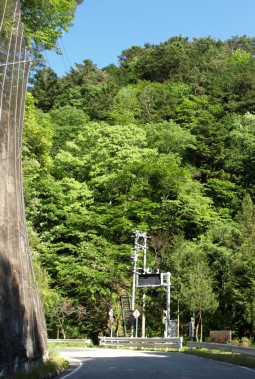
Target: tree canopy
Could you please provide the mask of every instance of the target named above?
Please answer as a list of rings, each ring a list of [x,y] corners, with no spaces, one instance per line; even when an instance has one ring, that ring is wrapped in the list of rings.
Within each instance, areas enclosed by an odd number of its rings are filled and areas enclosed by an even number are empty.
[[[55,336],[59,333],[73,337],[85,334],[92,337],[109,332],[108,311],[114,308],[116,332],[123,333],[119,296],[130,291],[132,271],[131,250],[134,230],[144,231],[149,235],[148,264],[172,273],[172,318],[179,320],[180,333],[187,335],[187,327],[190,317],[196,316],[198,338],[208,334],[210,329],[232,329],[237,338],[254,336],[254,225],[255,179],[254,175],[255,129],[255,82],[254,37],[236,36],[226,41],[216,40],[210,37],[193,39],[174,37],[158,45],[133,46],[120,53],[118,66],[113,65],[100,69],[89,59],[77,64],[61,79],[48,67],[36,74],[27,101],[23,142],[23,160],[27,217],[37,261],[43,269],[39,274],[48,280],[48,289],[54,292],[55,309],[46,291],[45,298],[50,335]],[[161,290],[148,289],[147,326],[150,335],[162,335],[164,328],[157,310],[165,308],[165,293]],[[65,13],[65,18],[58,14],[61,29],[70,23],[75,2],[61,2],[60,10]],[[48,2],[43,9],[46,29],[53,20],[46,15],[58,2]],[[56,29],[39,47],[52,45],[60,29]],[[24,10],[28,33],[34,27]],[[138,296],[137,308],[142,307]],[[32,11],[38,7],[35,1]]]
[[[76,5],[82,3],[83,0],[49,0],[45,1],[37,0],[20,0],[22,22],[24,29],[24,33],[27,44],[30,50],[36,52],[45,50],[57,49],[57,39],[62,36],[64,31],[68,31],[74,17]]]

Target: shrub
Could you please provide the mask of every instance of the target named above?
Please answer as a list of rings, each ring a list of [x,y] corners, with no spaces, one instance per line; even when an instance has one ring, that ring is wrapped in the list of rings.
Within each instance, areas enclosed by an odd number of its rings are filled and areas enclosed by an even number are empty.
[[[242,337],[241,340],[241,346],[248,347],[252,346],[251,345],[251,341],[250,339],[246,337]]]
[[[231,339],[231,344],[237,346],[241,345],[240,344],[240,341],[237,339],[233,339],[232,341]]]

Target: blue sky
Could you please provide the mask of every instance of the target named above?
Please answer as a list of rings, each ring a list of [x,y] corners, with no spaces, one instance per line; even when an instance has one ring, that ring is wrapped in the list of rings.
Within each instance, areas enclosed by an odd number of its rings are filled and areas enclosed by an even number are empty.
[[[69,31],[59,40],[59,47],[63,50],[63,55],[59,56],[51,52],[46,52],[45,57],[48,61],[48,65],[60,76],[64,75],[77,63],[81,63],[86,59],[90,59],[96,64],[98,68],[102,68],[112,63],[118,65],[118,57],[122,51],[134,45],[144,46],[145,43],[158,44],[165,41],[174,36],[182,35],[189,38],[210,36],[215,39],[225,40],[233,36],[239,35],[255,36],[255,0],[120,0],[84,0],[84,3],[77,8],[74,24]]]

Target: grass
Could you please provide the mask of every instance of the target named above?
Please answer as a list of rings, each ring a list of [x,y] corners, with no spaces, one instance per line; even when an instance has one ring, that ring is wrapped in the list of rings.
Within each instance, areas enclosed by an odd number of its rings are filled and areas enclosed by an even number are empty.
[[[194,349],[190,350],[186,349],[182,352],[184,353],[198,356],[215,360],[230,363],[236,365],[252,368],[255,368],[255,358],[246,356],[239,354],[234,354],[233,356],[231,352],[226,352],[217,350],[213,350],[209,351],[208,349]]]
[[[9,379],[40,379],[51,378],[55,376],[60,374],[62,372],[69,366],[69,362],[62,358],[58,357],[58,353],[54,350],[50,350],[49,354],[49,358],[44,362],[33,368],[31,368],[28,372],[24,370],[19,370],[12,375],[7,378]]]
[[[92,345],[86,345],[83,343],[54,343],[50,342],[52,343],[48,343],[48,346],[50,346],[50,348],[60,348],[58,347],[65,348],[71,347],[80,348],[86,348],[87,346],[90,347],[95,347]]]

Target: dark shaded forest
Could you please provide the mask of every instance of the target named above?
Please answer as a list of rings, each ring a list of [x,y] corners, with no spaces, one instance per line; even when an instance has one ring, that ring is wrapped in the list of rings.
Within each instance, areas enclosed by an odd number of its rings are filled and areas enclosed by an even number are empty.
[[[133,234],[136,229],[146,232],[150,237],[148,247],[148,267],[171,272],[171,318],[180,321],[180,334],[186,336],[188,323],[195,314],[197,327],[203,323],[205,338],[210,330],[231,329],[236,338],[254,338],[255,314],[255,207],[255,38],[236,36],[226,41],[216,40],[210,37],[191,39],[178,36],[158,45],[133,46],[120,54],[118,66],[113,65],[100,69],[89,59],[77,64],[61,79],[51,68],[45,67],[34,74],[27,97],[23,143],[23,165],[27,219],[38,279],[43,297],[50,337],[93,337],[109,333],[108,313],[111,307],[115,313],[114,332],[123,333],[119,295],[131,292]],[[165,289],[147,289],[146,332],[147,336],[162,336],[164,329],[160,315],[165,308]],[[138,294],[136,307],[140,310],[141,300]]]

